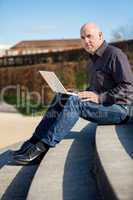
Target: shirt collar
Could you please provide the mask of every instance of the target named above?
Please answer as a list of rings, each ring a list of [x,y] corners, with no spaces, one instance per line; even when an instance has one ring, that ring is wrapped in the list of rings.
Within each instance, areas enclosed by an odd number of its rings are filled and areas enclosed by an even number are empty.
[[[90,56],[91,60],[95,61],[97,58],[102,56],[104,52],[108,45],[108,43],[104,40],[100,47],[99,47],[93,55],[91,53]]]
[[[103,54],[108,45],[106,41],[104,40],[102,44],[96,51],[94,55],[97,55],[101,57]]]

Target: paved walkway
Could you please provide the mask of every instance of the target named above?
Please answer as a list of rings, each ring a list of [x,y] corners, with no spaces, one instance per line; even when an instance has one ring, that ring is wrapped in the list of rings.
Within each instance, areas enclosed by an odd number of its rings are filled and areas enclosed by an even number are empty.
[[[12,105],[8,104],[4,102],[1,102],[0,100],[0,112],[4,112],[13,113],[17,113],[17,109]]]
[[[0,143],[0,148],[2,148],[10,145],[15,143],[26,139],[30,137],[34,130],[34,129],[38,123],[40,121],[41,117],[27,117],[20,115],[22,114],[16,113],[5,113],[1,112],[0,115],[0,138],[1,136]]]

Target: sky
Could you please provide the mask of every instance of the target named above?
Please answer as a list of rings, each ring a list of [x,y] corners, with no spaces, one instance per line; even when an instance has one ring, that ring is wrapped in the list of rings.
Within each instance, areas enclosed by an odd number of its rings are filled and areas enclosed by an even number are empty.
[[[93,22],[97,23],[100,27],[104,34],[105,39],[109,42],[111,39],[112,31],[119,29],[119,27],[128,27],[132,26],[133,16],[133,0],[109,0],[111,1],[103,0],[64,0],[26,0],[0,0],[0,44],[4,44],[13,45],[23,40],[59,39],[80,38],[80,28],[84,23],[89,22]]]

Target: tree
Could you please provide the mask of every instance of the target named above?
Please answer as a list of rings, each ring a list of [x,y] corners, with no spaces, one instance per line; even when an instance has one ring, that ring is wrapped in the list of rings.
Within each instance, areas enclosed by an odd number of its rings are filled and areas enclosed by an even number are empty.
[[[124,40],[133,39],[133,26],[127,25],[123,26],[122,26],[118,28],[117,29],[112,31],[112,33],[111,42],[120,41]]]

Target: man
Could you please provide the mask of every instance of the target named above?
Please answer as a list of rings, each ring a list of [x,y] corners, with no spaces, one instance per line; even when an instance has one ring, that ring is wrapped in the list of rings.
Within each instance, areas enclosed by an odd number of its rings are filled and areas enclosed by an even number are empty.
[[[32,137],[22,145],[20,149],[16,151],[13,151],[14,159],[17,163],[22,164],[28,164],[36,160],[39,156],[43,155],[47,152],[50,147],[55,147],[70,131],[73,126],[80,117],[84,118],[93,122],[100,124],[119,124],[127,122],[129,118],[129,108],[132,103],[133,105],[133,77],[131,69],[126,56],[121,50],[117,48],[107,44],[104,39],[103,34],[97,25],[93,23],[87,23],[82,26],[80,31],[81,41],[83,47],[88,53],[91,59],[91,65],[89,65],[89,74],[91,75],[90,86],[86,91],[79,92],[77,96],[71,95],[72,96],[63,95],[59,94],[55,96],[48,110],[43,118],[37,127]]]

